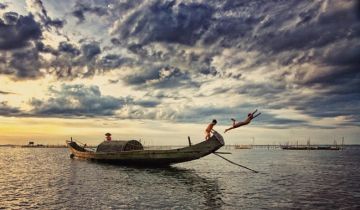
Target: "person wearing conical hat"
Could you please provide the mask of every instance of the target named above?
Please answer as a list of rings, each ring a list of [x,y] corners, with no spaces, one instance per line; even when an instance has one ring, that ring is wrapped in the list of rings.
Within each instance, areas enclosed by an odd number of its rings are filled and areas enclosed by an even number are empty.
[[[111,141],[111,134],[109,133],[107,133],[105,134],[106,138],[107,141]]]

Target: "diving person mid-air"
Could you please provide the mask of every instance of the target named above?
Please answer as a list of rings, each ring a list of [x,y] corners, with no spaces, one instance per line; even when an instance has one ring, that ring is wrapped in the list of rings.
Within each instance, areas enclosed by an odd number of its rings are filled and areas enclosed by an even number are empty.
[[[255,115],[253,115],[257,112],[257,108],[253,113],[249,113],[247,119],[245,121],[241,122],[236,122],[236,120],[232,118],[231,120],[233,121],[232,127],[226,129],[224,132],[225,133],[230,130],[246,125],[250,123],[254,118],[258,117],[261,113],[259,113]]]

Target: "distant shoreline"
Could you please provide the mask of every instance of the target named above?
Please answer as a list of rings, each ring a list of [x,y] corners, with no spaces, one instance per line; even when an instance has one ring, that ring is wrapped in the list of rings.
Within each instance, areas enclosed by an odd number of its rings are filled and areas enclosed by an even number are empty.
[[[67,145],[41,145],[43,144],[35,145],[22,145],[6,144],[2,144],[4,145],[0,145],[0,147],[5,147],[24,148],[67,148]],[[151,147],[149,148],[158,147],[160,148],[165,147],[181,147],[184,145],[156,145],[146,146],[145,144],[145,147]],[[279,147],[279,145],[269,144],[261,144],[257,145],[248,145],[251,146],[260,148],[263,147]],[[348,147],[352,147],[352,146],[356,147],[360,146],[360,144],[345,144],[340,146]],[[312,144],[312,146],[331,146],[333,145],[325,144]],[[233,145],[225,145],[228,147],[234,147],[239,146],[235,144]],[[86,147],[89,148],[96,148],[96,146],[92,145],[90,145]]]
[[[9,147],[24,148],[65,148],[68,146],[64,145],[17,145],[7,144],[5,145],[0,145],[0,147]]]

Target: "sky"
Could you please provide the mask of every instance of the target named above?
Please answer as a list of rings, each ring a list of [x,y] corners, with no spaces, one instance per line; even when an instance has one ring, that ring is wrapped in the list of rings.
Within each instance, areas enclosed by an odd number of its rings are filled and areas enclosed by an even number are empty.
[[[29,141],[46,144],[62,144],[70,137],[89,144],[96,144],[102,141],[106,132],[113,133],[113,139],[141,139],[146,145],[187,145],[187,135],[196,143],[203,140],[205,127],[214,119],[219,120],[214,129],[222,133],[231,123],[230,118],[244,120],[249,112],[258,109],[262,114],[249,125],[231,131],[223,135],[227,144],[249,144],[255,140],[255,144],[304,143],[310,138],[312,143],[332,144],[344,137],[346,143],[360,143],[360,2],[353,0],[256,0],[252,1],[238,0],[161,1],[123,0],[0,0],[0,144],[25,144]]]

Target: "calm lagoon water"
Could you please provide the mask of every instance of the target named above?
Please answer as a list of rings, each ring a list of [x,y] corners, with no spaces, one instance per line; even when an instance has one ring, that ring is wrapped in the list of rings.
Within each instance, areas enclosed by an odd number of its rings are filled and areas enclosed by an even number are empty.
[[[175,165],[166,169],[144,169],[124,167],[70,159],[68,149],[44,148],[0,148],[0,209],[28,209],[32,208],[45,209],[360,209],[360,149],[351,148],[341,151],[284,151],[278,149],[224,150],[233,154],[222,156],[261,172],[256,174],[228,163],[216,156],[212,155],[196,161]]]

